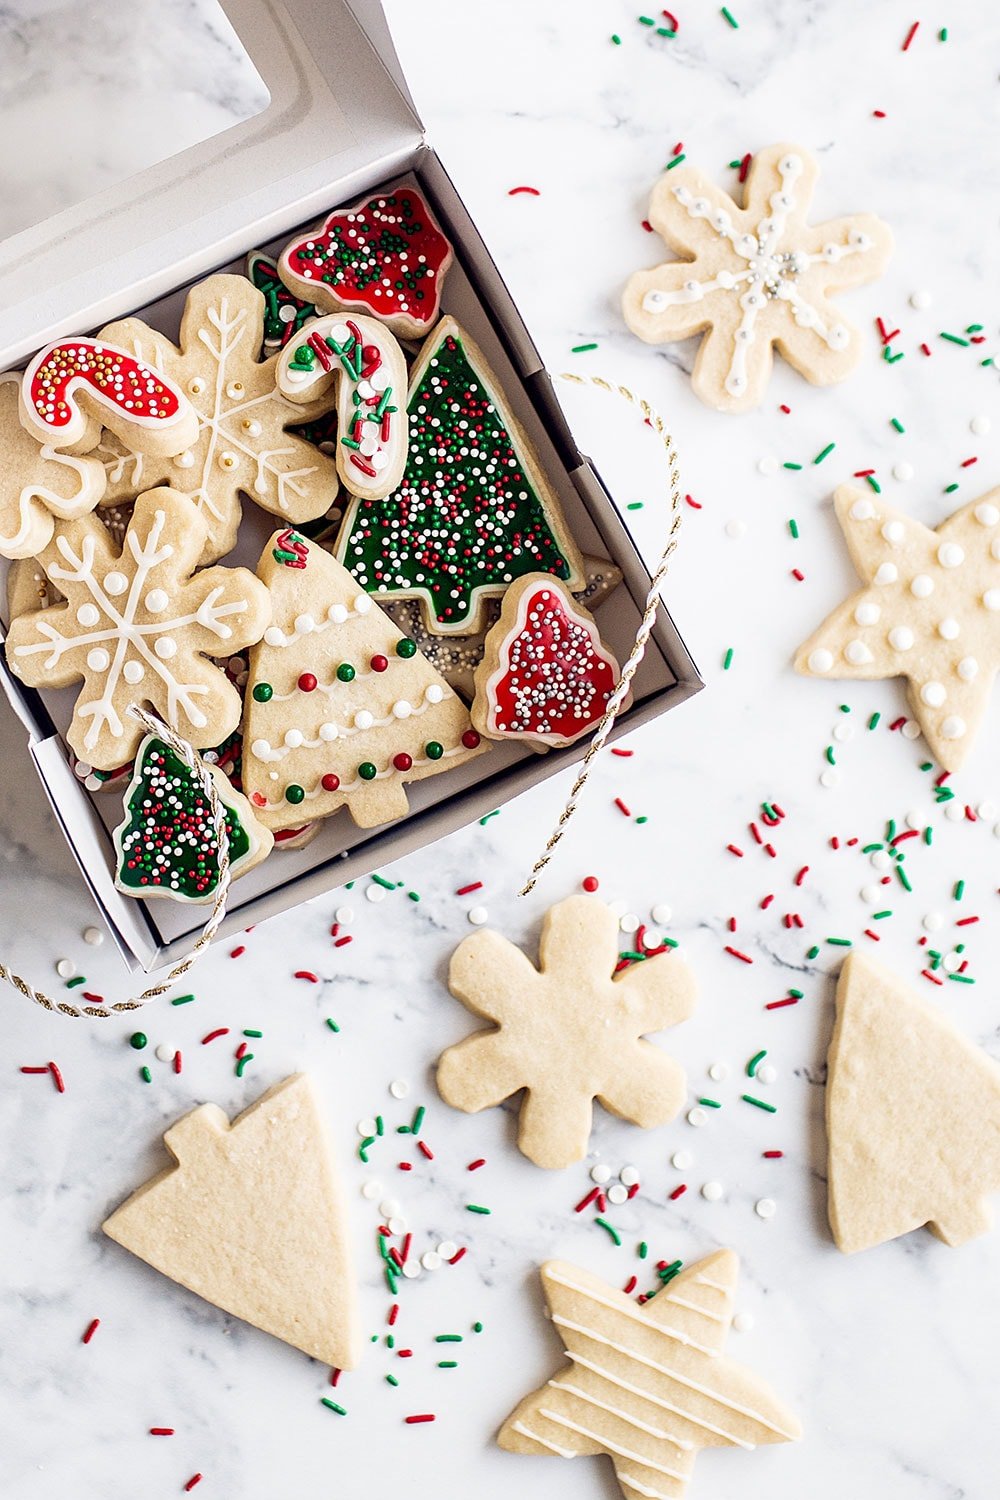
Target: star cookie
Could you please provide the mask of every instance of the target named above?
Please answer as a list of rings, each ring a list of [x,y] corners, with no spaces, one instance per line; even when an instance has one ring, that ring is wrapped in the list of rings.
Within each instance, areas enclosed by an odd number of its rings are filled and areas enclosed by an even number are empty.
[[[698,170],[683,166],[665,175],[653,191],[648,221],[681,259],[632,275],[624,291],[623,310],[628,327],[645,342],[663,345],[704,333],[692,375],[693,390],[708,405],[723,411],[745,411],[760,404],[771,372],[774,348],[811,383],[828,386],[845,378],[861,358],[860,334],[839,315],[829,295],[874,279],[884,271],[893,244],[889,228],[873,214],[855,214],[814,226],[805,223],[818,174],[817,162],[805,149],[789,145],[773,145],[757,154],[749,171],[743,209]]]
[[[933,755],[947,771],[958,771],[968,754],[985,711],[1000,659],[1000,489],[967,504],[933,530],[889,506],[882,498],[846,485],[838,489],[833,500],[853,563],[865,585],[834,611],[796,654],[796,669],[811,676],[873,680],[901,676],[907,679],[909,702]]]

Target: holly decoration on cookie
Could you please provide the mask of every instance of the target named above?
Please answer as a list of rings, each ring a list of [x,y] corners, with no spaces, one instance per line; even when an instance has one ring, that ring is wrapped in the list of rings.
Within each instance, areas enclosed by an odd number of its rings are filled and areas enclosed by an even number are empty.
[[[371,827],[407,814],[406,784],[459,766],[484,746],[462,701],[338,562],[298,532],[285,530],[272,536],[257,568],[272,601],[273,622],[252,654],[244,721],[243,786],[261,820],[273,830],[297,827],[347,807],[358,826]]]
[[[480,628],[485,600],[502,595],[514,580],[530,573],[547,573],[577,588],[586,583],[582,559],[568,534],[557,499],[502,396],[481,353],[453,319],[445,317],[428,340],[412,374],[409,395],[409,454],[401,485],[384,500],[355,500],[348,508],[336,553],[369,592],[384,598],[419,597],[430,628],[445,634],[466,634]]]
[[[511,587],[504,599],[500,619],[486,637],[484,659],[476,674],[476,698],[472,716],[477,728],[489,738],[534,740],[545,746],[563,747],[593,730],[603,717],[619,679],[619,664],[603,644],[594,621],[563,585],[544,575],[530,575]]]
[[[349,209],[333,211],[317,229],[287,245],[278,262],[278,273],[287,288],[299,298],[311,298],[320,312],[364,311],[381,320],[400,337],[419,338],[431,328],[439,315],[441,287],[451,259],[451,248],[419,193],[412,189],[401,190],[364,201]]]
[[[301,330],[304,323],[318,314],[314,305],[295,296],[283,283],[278,275],[276,262],[261,251],[252,251],[247,258],[247,275],[255,287],[261,292],[265,299],[264,320],[264,350],[268,355],[276,352]]]
[[[143,897],[165,896],[187,903],[204,903],[214,895],[219,881],[219,851],[210,805],[198,778],[179,756],[162,740],[150,734],[143,740],[125,796],[125,819],[113,832],[117,861],[115,884],[125,894]],[[234,879],[264,859],[273,844],[272,834],[257,821],[246,798],[233,789],[220,767],[209,767],[225,812],[231,874]]]
[[[61,449],[78,445],[84,452],[96,445],[103,424],[138,451],[165,456],[178,454],[194,440],[197,430],[196,416],[179,385],[139,357],[103,338],[74,338],[59,341],[42,350],[28,366],[21,384],[21,416],[26,427],[40,441]]]

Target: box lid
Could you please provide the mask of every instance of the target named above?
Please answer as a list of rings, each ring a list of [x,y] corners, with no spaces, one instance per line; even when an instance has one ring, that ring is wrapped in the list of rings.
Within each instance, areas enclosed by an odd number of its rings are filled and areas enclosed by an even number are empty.
[[[246,250],[248,226],[261,242],[355,190],[351,178],[382,164],[389,176],[422,140],[422,126],[405,87],[379,0],[222,0],[225,10],[271,96],[266,110],[0,242],[0,365],[17,364],[50,338],[91,329]]]

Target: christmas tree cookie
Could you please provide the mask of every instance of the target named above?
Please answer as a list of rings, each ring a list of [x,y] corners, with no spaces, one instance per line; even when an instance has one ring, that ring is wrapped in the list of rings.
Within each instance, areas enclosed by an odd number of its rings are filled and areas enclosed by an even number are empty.
[[[346,806],[359,827],[372,827],[407,814],[406,784],[456,767],[485,747],[461,700],[340,564],[323,549],[293,531],[275,533],[264,552],[257,570],[273,601],[273,623],[252,653],[244,722],[243,786],[262,822],[275,831],[324,817]]]
[[[296,1074],[273,1087],[233,1121],[215,1104],[202,1104],[168,1129],[163,1140],[175,1162],[134,1192],[101,1226],[107,1235],[160,1272],[226,1312],[334,1367],[352,1369],[360,1354],[355,1287],[346,1233],[344,1204],[314,1092],[306,1076]]]
[[[433,325],[439,313],[442,284],[452,257],[449,243],[436,224],[423,198],[414,189],[404,189],[361,202],[349,209],[333,211],[322,224],[303,237],[293,240],[280,255],[277,270],[285,286],[299,298],[310,298],[321,312],[368,313],[378,318],[400,338],[421,338]]]
[[[739,1264],[734,1252],[724,1248],[687,1267],[642,1305],[583,1269],[559,1260],[545,1264],[540,1274],[553,1325],[564,1343],[570,1365],[521,1402],[497,1435],[500,1447],[516,1453],[565,1457],[608,1455],[625,1500],[683,1500],[700,1450],[728,1446],[745,1449],[797,1440],[802,1435],[799,1422],[757,1374],[723,1354],[732,1319]]]
[[[605,713],[620,676],[617,660],[603,644],[592,616],[577,603],[564,585],[544,574],[531,574],[512,585],[504,597],[500,619],[486,636],[483,660],[475,674],[476,695],[472,713],[473,723],[482,734],[493,739],[526,739],[543,748],[567,746],[597,727]]]
[[[518,577],[543,571],[580,590],[585,584],[583,561],[567,530],[558,500],[481,353],[452,317],[445,317],[429,337],[411,374],[409,392],[409,456],[401,485],[383,501],[358,499],[348,506],[336,553],[367,591],[380,598],[419,598],[430,628],[444,634],[468,634],[481,628],[486,600],[501,596]]]
[[[142,897],[167,897],[194,904],[210,901],[215,895],[219,877],[219,851],[208,800],[196,776],[165,742],[150,734],[141,743],[130,782],[125,791],[125,818],[112,834],[117,858],[115,884],[125,894]],[[231,875],[234,880],[260,863],[273,847],[273,834],[258,821],[247,799],[234,789],[220,765],[206,764],[225,810]]]
[[[890,972],[855,950],[846,959],[838,983],[836,1021],[829,1054],[826,1112],[829,1147],[829,1220],[838,1247],[848,1253],[872,1247],[926,1225],[948,1245],[957,1246],[989,1229],[994,1218],[986,1197],[1000,1190],[1000,1065],[967,1041],[946,1016],[926,1003]]]

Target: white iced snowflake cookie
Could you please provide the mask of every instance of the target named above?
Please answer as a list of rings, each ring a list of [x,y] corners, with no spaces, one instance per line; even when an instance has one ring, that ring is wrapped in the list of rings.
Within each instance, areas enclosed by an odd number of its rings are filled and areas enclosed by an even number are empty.
[[[948,771],[957,771],[967,756],[985,711],[1000,659],[1000,489],[966,504],[934,531],[885,503],[881,497],[847,485],[838,488],[833,501],[855,567],[865,585],[834,610],[798,652],[794,663],[800,672],[818,677],[872,679],[905,676],[912,710],[936,759]]]
[[[853,214],[815,226],[805,223],[818,174],[817,161],[801,147],[779,143],[755,155],[747,181],[743,209],[697,169],[683,166],[666,174],[653,190],[648,222],[681,258],[631,276],[622,299],[625,319],[632,331],[649,344],[670,343],[704,333],[691,378],[694,391],[706,404],[723,411],[746,411],[760,404],[771,372],[774,348],[811,383],[827,386],[846,378],[861,356],[860,336],[829,299],[829,294],[872,280],[883,272],[893,245],[889,228],[873,214]]]

